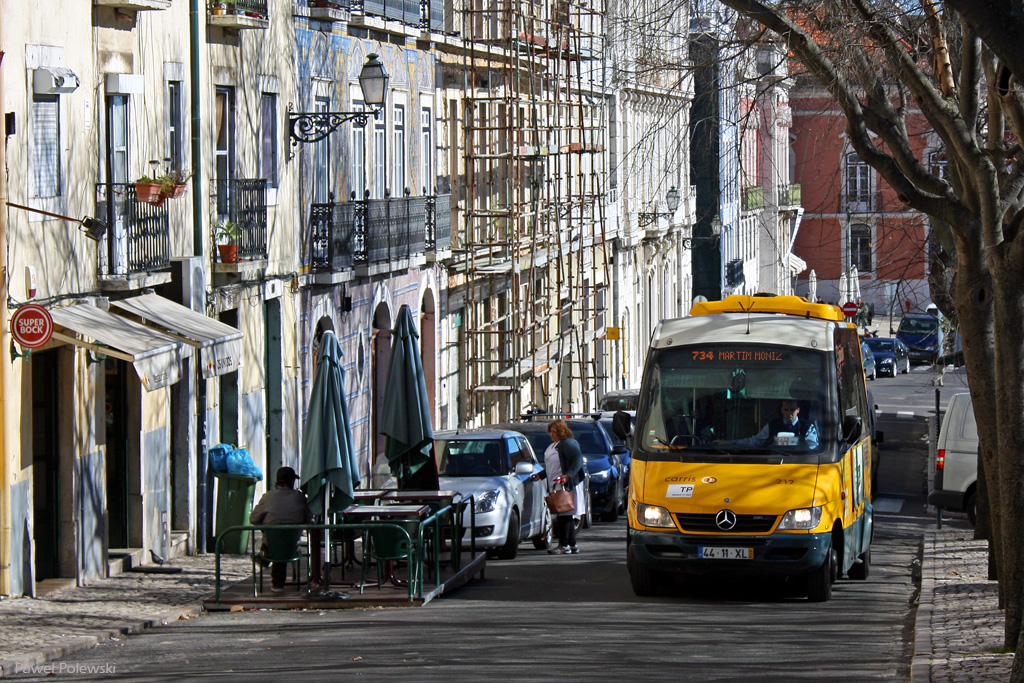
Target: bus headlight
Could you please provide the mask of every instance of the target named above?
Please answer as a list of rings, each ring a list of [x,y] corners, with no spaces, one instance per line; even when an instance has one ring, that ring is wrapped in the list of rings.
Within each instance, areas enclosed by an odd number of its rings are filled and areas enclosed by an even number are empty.
[[[660,506],[648,505],[642,503],[637,505],[637,512],[638,520],[641,524],[651,527],[674,528],[675,525],[668,510]]]
[[[822,512],[822,506],[798,509],[788,511],[783,517],[777,528],[779,530],[809,530],[817,527],[821,520]]]

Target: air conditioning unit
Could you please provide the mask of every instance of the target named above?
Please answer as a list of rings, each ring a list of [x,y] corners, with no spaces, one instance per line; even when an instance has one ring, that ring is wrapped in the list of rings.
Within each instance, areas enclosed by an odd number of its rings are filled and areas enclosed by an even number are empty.
[[[33,93],[38,94],[58,94],[74,92],[80,86],[80,80],[74,72],[65,67],[40,67],[33,70]]]

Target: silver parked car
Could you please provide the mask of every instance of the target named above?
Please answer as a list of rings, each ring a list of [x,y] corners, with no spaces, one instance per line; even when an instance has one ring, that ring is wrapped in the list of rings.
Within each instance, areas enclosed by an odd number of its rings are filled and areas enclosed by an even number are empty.
[[[543,470],[524,435],[512,431],[488,429],[437,431],[434,437],[441,489],[459,491],[465,497],[474,496],[475,527],[468,508],[463,516],[463,527],[476,538],[476,544],[500,559],[515,559],[520,542],[529,538],[539,550],[548,548],[551,525],[550,514],[544,501],[545,481],[530,481],[530,475]]]

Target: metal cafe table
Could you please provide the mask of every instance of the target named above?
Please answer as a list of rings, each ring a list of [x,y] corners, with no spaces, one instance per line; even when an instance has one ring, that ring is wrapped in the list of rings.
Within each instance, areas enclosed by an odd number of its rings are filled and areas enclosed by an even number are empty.
[[[427,504],[438,516],[437,524],[448,526],[453,543],[459,539],[457,523],[461,523],[461,515],[454,515],[455,498],[461,498],[461,492],[450,490],[388,490],[379,498],[382,504],[418,503]],[[453,569],[459,570],[460,562],[460,555],[453,547],[451,557]],[[434,554],[433,563],[439,569],[439,561],[437,555],[441,547],[437,544],[430,544]]]
[[[435,535],[437,535],[437,519],[429,505],[363,505],[355,504],[342,511],[342,518],[347,523],[369,523],[368,528],[392,524],[407,534],[412,546],[412,556],[409,560],[409,580],[410,598],[422,591],[424,527],[433,526]],[[394,565],[392,563],[387,581],[398,587],[404,584],[394,575]],[[364,539],[364,544],[368,543],[370,539]]]

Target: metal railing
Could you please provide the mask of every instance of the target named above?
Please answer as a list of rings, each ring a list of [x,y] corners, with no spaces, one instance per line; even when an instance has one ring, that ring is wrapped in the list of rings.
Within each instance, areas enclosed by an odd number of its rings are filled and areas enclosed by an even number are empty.
[[[216,203],[218,217],[230,220],[238,226],[240,233],[234,243],[238,245],[238,256],[242,258],[262,258],[268,255],[266,179],[233,179],[216,181]]]
[[[421,25],[421,17],[420,0],[356,0],[349,5],[355,11],[360,11],[367,15],[378,16],[416,26]]]
[[[312,205],[310,214],[311,244],[311,267],[314,272],[334,272],[353,267],[357,226],[363,226],[366,205],[362,202],[351,201],[342,203],[320,203]]]
[[[741,205],[741,209],[745,211],[763,208],[765,206],[764,191],[763,187],[757,186],[742,189]]]
[[[370,263],[393,262],[397,259],[407,259],[413,254],[423,253],[425,247],[426,227],[426,197],[406,197],[399,199],[387,198],[366,200],[365,243],[365,260]],[[357,253],[355,261],[359,262],[361,254]]]
[[[109,229],[106,236],[107,256],[106,275],[122,276],[170,268],[170,242],[169,211],[165,200],[155,205],[138,200],[134,183],[105,183],[100,185],[102,202],[99,213],[105,213]]]
[[[840,197],[840,211],[852,213],[870,213],[879,211],[880,201],[880,193],[850,193],[844,194]]]
[[[451,193],[446,194],[432,195],[426,198],[426,235],[425,248],[429,251],[445,251],[451,249]]]

